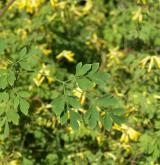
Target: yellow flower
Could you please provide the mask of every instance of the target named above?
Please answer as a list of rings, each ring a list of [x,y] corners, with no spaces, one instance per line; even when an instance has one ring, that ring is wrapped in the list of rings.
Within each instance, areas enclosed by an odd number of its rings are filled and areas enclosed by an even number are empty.
[[[146,71],[150,72],[155,64],[160,70],[160,57],[158,56],[148,56],[144,58],[140,63],[143,69],[148,63],[148,70]]]
[[[89,12],[93,6],[93,1],[91,0],[87,0],[85,5],[82,11],[83,11],[83,14],[85,14]]]
[[[141,134],[132,128],[124,124],[120,125],[122,126],[116,125],[114,125],[113,128],[114,129],[122,132],[122,135],[120,139],[120,142],[128,143],[129,141],[130,140],[137,141],[140,135]]]
[[[21,0],[17,1],[17,3],[15,3],[17,7],[21,10],[25,9],[28,13],[32,13],[36,11],[37,11],[37,10],[43,2],[45,0]]]
[[[40,49],[45,56],[47,56],[51,54],[52,52],[52,50],[48,48],[45,48],[48,46],[45,44],[43,44],[39,46]]]
[[[137,11],[133,12],[132,20],[140,22],[142,22],[143,18],[142,11],[140,7]]]
[[[58,2],[58,0],[50,0],[51,6],[54,8],[59,8],[63,10],[64,9],[65,9],[66,4],[65,0],[64,2]]]
[[[50,83],[51,83],[55,81],[56,80],[52,77],[51,76],[51,72],[49,68],[50,67],[48,67],[44,64],[43,63],[42,68],[37,75],[33,80],[36,85],[39,86],[42,84],[46,77],[48,81]]]
[[[20,165],[20,163],[21,165],[20,160],[13,160],[9,162],[8,165]]]
[[[85,102],[86,97],[85,96],[85,92],[83,92],[81,88],[77,87],[79,88],[74,89],[73,91],[73,95],[79,98],[80,100],[81,105],[83,105]]]
[[[63,51],[55,57],[57,58],[55,59],[60,60],[64,58],[68,60],[68,62],[74,62],[74,58],[72,57],[74,57],[74,53],[70,51],[66,50],[63,50]]]

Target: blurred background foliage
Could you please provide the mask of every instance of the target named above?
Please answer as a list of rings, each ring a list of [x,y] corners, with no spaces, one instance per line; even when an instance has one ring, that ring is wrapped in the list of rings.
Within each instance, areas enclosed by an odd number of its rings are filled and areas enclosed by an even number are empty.
[[[10,63],[10,59],[18,60],[20,55],[18,52],[25,46],[29,54],[28,64],[25,68],[32,67],[36,71],[20,75],[18,87],[29,90],[31,94],[30,101],[31,105],[29,117],[25,117],[22,115],[19,126],[10,126],[11,131],[9,138],[4,138],[0,134],[0,164],[8,165],[29,165],[78,164],[131,165],[156,165],[160,164],[160,103],[159,86],[160,80],[159,76],[160,62],[160,0],[133,0],[129,1],[125,0],[54,0],[17,0],[0,19],[0,52],[2,56],[0,62],[0,68],[5,68]],[[70,78],[75,71],[75,65],[80,61],[87,63],[100,62],[100,69],[107,71],[111,75],[106,87],[111,93],[119,98],[125,107],[127,122],[121,126],[114,124],[111,131],[107,131],[101,126],[94,130],[82,126],[79,131],[73,131],[69,126],[61,125],[50,109],[50,101],[55,98],[62,89],[55,81],[55,75],[63,79]],[[73,85],[69,82],[68,89],[73,92],[75,96],[80,97],[82,102],[86,101],[84,93],[83,98],[77,89],[73,89]],[[0,9],[9,1],[6,0],[0,0]]]

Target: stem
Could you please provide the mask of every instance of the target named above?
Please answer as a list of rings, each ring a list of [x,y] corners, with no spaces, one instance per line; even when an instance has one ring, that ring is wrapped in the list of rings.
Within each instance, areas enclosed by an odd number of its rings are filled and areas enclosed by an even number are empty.
[[[1,18],[8,9],[16,0],[12,0],[1,10],[0,11],[0,16]]]

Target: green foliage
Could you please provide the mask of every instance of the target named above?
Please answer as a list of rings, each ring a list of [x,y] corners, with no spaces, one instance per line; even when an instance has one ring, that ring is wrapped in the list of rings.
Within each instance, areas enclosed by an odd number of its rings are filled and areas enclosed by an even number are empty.
[[[18,165],[22,164],[27,165],[35,164],[38,165],[45,164],[49,165],[58,164],[95,164],[122,165],[135,164],[142,165],[146,164],[153,165],[158,165],[160,162],[160,152],[159,132],[160,128],[159,79],[160,60],[159,56],[160,52],[160,35],[159,31],[160,25],[159,1],[147,0],[126,1],[108,0],[52,0],[48,1],[44,0],[38,0],[32,1],[28,0],[20,1],[17,0],[5,13],[0,19],[0,165],[13,164]],[[1,9],[8,1],[2,0],[0,4]]]

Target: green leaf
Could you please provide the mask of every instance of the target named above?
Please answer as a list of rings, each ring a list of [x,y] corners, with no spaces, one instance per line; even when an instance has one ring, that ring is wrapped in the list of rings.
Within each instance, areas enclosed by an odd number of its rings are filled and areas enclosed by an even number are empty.
[[[86,74],[91,68],[92,65],[90,64],[87,64],[83,65],[80,69],[80,67],[77,68],[78,72],[76,72],[76,76],[82,76]]]
[[[125,111],[124,110],[123,108],[118,108],[114,109],[110,112],[116,115],[123,115]]]
[[[24,49],[23,47],[19,53],[19,56],[22,58],[26,56],[27,52],[27,50],[25,46]]]
[[[6,42],[2,39],[0,39],[0,54],[3,53],[3,52],[6,47]]]
[[[4,107],[0,105],[0,117],[5,111],[5,107]]]
[[[99,119],[99,113],[95,107],[92,107],[91,110],[91,115],[89,121],[89,125],[92,129],[96,127],[97,125],[97,123]]]
[[[125,122],[125,119],[123,117],[119,116],[118,116],[111,114],[111,116],[114,122],[120,125],[121,124]]]
[[[66,124],[68,119],[68,115],[67,112],[62,115],[64,116],[61,116],[60,120],[61,124]]]
[[[112,119],[111,118],[107,113],[104,118],[104,125],[107,130],[110,130],[112,127]]]
[[[75,97],[68,96],[67,98],[69,105],[70,105],[75,108],[77,108],[77,109],[81,107],[79,100]]]
[[[112,106],[110,107],[115,107],[119,106],[119,104],[118,100],[114,97],[104,96],[105,97],[98,98],[96,101],[97,105],[100,106],[105,107],[106,108]]]
[[[29,107],[29,103],[25,100],[24,99],[20,99],[20,109],[23,114],[26,115],[28,114]]]
[[[81,70],[82,64],[82,62],[81,62],[77,64],[76,67],[76,76],[78,76]]]
[[[73,130],[78,130],[79,129],[79,125],[77,119],[78,121],[78,114],[76,112],[72,111],[70,111],[70,124]]]
[[[30,71],[31,69],[31,68],[28,62],[24,61],[23,61],[19,63],[22,69],[27,70],[25,71]]]
[[[4,137],[8,137],[9,135],[9,128],[8,121],[5,121],[4,133]]]
[[[18,95],[23,98],[27,98],[30,97],[30,93],[26,91],[22,91],[18,92]]]
[[[90,80],[86,78],[81,78],[83,79],[77,79],[78,86],[83,90],[86,90],[92,88],[94,85]]]
[[[98,71],[99,67],[99,63],[93,63],[92,65],[92,69],[90,73],[91,74],[92,74]]]
[[[13,101],[14,110],[15,109],[17,109],[20,102],[19,100],[21,99],[17,96],[16,96]]]
[[[0,102],[5,101],[7,102],[9,99],[9,94],[6,92],[0,92]]]
[[[13,71],[9,71],[8,76],[8,83],[12,86],[13,86],[16,79],[15,74]]]
[[[106,83],[109,76],[109,74],[105,72],[99,72],[101,71],[94,73],[88,75],[89,78],[97,84],[100,85],[104,85]]]
[[[0,87],[1,89],[5,89],[7,87],[8,83],[7,78],[7,74],[3,73],[1,74],[0,72]]]
[[[0,128],[4,126],[6,120],[5,116],[1,121],[0,119]]]
[[[19,121],[19,117],[18,113],[14,110],[11,110],[11,109],[6,112],[6,113],[8,121],[12,121],[15,125],[18,125]]]
[[[52,109],[54,113],[58,116],[60,116],[63,111],[64,111],[65,101],[63,94],[62,96],[60,96],[54,99],[54,101],[52,103]]]

